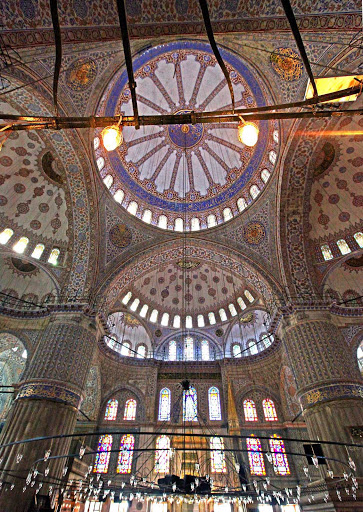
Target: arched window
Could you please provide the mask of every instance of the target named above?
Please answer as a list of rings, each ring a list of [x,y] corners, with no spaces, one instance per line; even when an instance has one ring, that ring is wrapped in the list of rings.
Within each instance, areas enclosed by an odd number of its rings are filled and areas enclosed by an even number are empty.
[[[171,391],[167,388],[163,388],[160,392],[159,401],[159,405],[158,420],[161,421],[169,421],[170,419],[171,396],[170,392]]]
[[[253,199],[254,199],[259,195],[260,191],[257,185],[252,185],[250,188],[250,194]]]
[[[228,306],[231,316],[236,316],[237,314],[237,312],[234,304],[232,303],[228,305]]]
[[[273,150],[272,149],[269,153],[269,159],[273,166],[276,162],[277,156],[277,153]]]
[[[241,309],[242,310],[246,309],[247,306],[246,305],[243,299],[241,298],[243,297],[238,297],[237,299],[237,303],[238,303]]]
[[[363,375],[363,340],[360,344],[360,345],[357,350],[357,355],[358,365],[361,372]]]
[[[164,312],[161,319],[161,322],[160,322],[162,326],[168,326],[169,320],[169,313]]]
[[[261,178],[264,183],[268,183],[266,182],[268,181],[270,176],[270,172],[266,169],[263,169],[261,173]]]
[[[59,253],[60,255],[60,250],[57,248],[53,248],[48,259],[48,262],[54,265],[56,265],[58,261]]]
[[[228,208],[224,208],[222,214],[223,212],[223,217],[224,221],[227,221],[233,218],[233,215],[231,209],[227,207]]]
[[[13,247],[13,250],[18,253],[20,254],[24,253],[25,250],[29,242],[29,239],[26,237],[21,237],[18,241]]]
[[[0,242],[2,245],[6,244],[13,235],[13,230],[9,228],[5,228],[0,234]]]
[[[175,221],[174,226],[174,230],[180,232],[182,232],[184,230],[184,226],[183,219],[181,218],[176,218]]]
[[[241,350],[241,346],[238,344],[236,343],[232,345],[232,353],[233,357],[238,358],[242,356]]]
[[[184,343],[184,358],[187,362],[188,361],[194,360],[194,342],[193,338],[188,336],[188,337],[185,338]]]
[[[245,296],[250,303],[252,303],[254,300],[254,298],[252,294],[249,290],[245,290],[244,293]]]
[[[274,338],[273,334],[263,333],[260,337],[260,339],[263,343],[265,347],[266,348],[267,348],[273,343],[274,339]]]
[[[190,387],[189,390],[183,390],[183,421],[197,421],[197,393],[194,387]]]
[[[198,327],[204,327],[205,325],[204,316],[202,314],[198,314],[200,315],[197,315],[197,323]]]
[[[212,325],[216,324],[216,320],[214,312],[209,312],[208,315],[208,317],[210,325]]]
[[[175,315],[173,321],[173,327],[176,328],[180,328],[181,322],[181,320],[180,315]]]
[[[143,318],[145,318],[146,315],[149,308],[150,307],[146,304],[144,304],[141,309],[139,313],[139,315]]]
[[[207,340],[202,340],[201,345],[201,357],[203,361],[208,361],[210,358],[209,341]]]
[[[150,224],[152,220],[152,212],[150,210],[146,209],[143,213],[142,220],[146,223]]]
[[[220,394],[218,388],[214,387],[211,387],[208,392],[209,412],[209,416],[210,420],[214,421],[218,421],[222,420],[221,413]]]
[[[246,439],[247,448],[248,452],[248,456],[251,475],[262,476],[266,475],[266,473],[263,455],[261,452],[261,444],[259,438],[251,437]]]
[[[135,420],[136,416],[136,413],[137,403],[135,399],[130,399],[125,402],[124,418],[122,419],[127,420]]]
[[[276,410],[274,403],[271,399],[264,399],[262,403],[263,407],[264,416],[266,421],[278,421]]]
[[[99,439],[98,448],[95,460],[93,471],[95,473],[107,473],[109,464],[110,456],[110,451],[112,448],[112,435],[106,434],[108,435],[102,435]]]
[[[155,464],[155,472],[160,473],[169,473],[170,457],[170,440],[168,436],[163,435],[158,437],[156,441]]]
[[[333,255],[329,246],[327,245],[323,245],[321,246],[321,250],[324,260],[327,261],[333,259]]]
[[[272,454],[272,458],[275,474],[285,476],[290,474],[290,470],[287,458],[284,444],[283,440],[279,439],[276,434],[269,440],[270,450]]]
[[[150,322],[155,323],[157,321],[158,315],[158,310],[154,309],[151,313],[150,318]]]
[[[107,403],[105,412],[104,419],[109,421],[113,421],[116,419],[118,406],[118,401],[115,399],[110,399]]]
[[[36,259],[39,259],[44,251],[45,247],[43,244],[37,244],[32,253],[31,256]]]
[[[253,400],[247,399],[243,401],[243,407],[244,411],[245,421],[253,422],[257,422],[258,420],[256,408],[255,403]]]
[[[133,435],[129,434],[126,434],[121,437],[120,448],[118,459],[116,472],[119,474],[127,474],[131,473],[133,454],[135,440]]]
[[[103,168],[105,164],[104,158],[103,157],[99,157],[96,162],[97,164],[98,169],[100,172]]]
[[[338,247],[342,255],[345,255],[351,252],[351,250],[346,241],[347,240],[341,239],[337,241],[337,243]]]
[[[198,218],[194,217],[191,220],[191,231],[196,231],[200,230],[200,222]]]
[[[146,356],[146,346],[142,344],[137,347],[136,356],[138,358],[145,358]]]
[[[121,346],[121,350],[120,352],[122,356],[130,356],[131,343],[127,341],[123,341]]]
[[[353,236],[360,248],[363,248],[363,234],[362,232],[358,232],[353,235]]]
[[[114,195],[114,199],[117,203],[121,204],[123,202],[124,196],[124,191],[122,189],[118,189],[115,193]]]
[[[222,308],[220,308],[219,311],[220,318],[222,322],[227,321],[227,316],[225,310]]]
[[[130,300],[132,296],[132,292],[129,291],[124,297],[123,296],[122,303],[125,305],[127,305]]]
[[[134,312],[136,311],[140,303],[140,300],[137,298],[136,297],[130,306],[130,310]]]
[[[133,215],[136,215],[138,208],[138,203],[134,201],[131,201],[128,206],[127,209],[128,212]]]
[[[164,215],[160,215],[158,219],[158,227],[162,229],[167,229],[167,222],[168,220],[166,216]]]
[[[171,340],[169,343],[169,355],[168,359],[171,361],[176,361],[177,357],[177,345],[175,340]]]
[[[107,174],[105,178],[103,180],[104,183],[108,189],[110,189],[113,183],[113,176],[109,174]]]
[[[216,226],[217,224],[215,215],[211,214],[207,216],[207,224],[208,228],[210,228]]]
[[[250,340],[247,345],[247,346],[249,349],[251,355],[255,355],[258,354],[258,346],[255,340]]]
[[[247,203],[245,199],[241,197],[237,201],[237,206],[239,211],[241,212],[247,207]]]
[[[187,315],[185,321],[185,325],[187,329],[191,329],[193,326],[193,320],[191,315]]]
[[[223,439],[219,437],[213,437],[210,439],[211,461],[211,473],[226,473],[226,464],[224,450],[224,446]]]

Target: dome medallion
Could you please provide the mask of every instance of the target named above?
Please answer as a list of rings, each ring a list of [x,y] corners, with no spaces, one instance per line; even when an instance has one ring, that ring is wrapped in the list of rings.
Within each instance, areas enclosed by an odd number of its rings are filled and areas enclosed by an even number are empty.
[[[146,126],[136,130],[132,127],[123,127],[124,142],[115,150],[107,152],[99,142],[100,130],[96,130],[95,149],[95,159],[103,179],[109,175],[108,182],[112,181],[111,192],[127,210],[147,222],[157,226],[172,229],[181,221],[183,230],[203,229],[219,224],[235,216],[254,200],[265,185],[266,179],[261,178],[261,172],[270,177],[277,159],[279,135],[277,122],[259,121],[259,140],[254,148],[245,146],[238,141],[237,124],[218,123],[189,125]],[[185,41],[157,46],[142,53],[133,61],[139,111],[140,115],[179,114],[231,109],[231,100],[227,84],[209,45],[201,42],[189,42]],[[252,69],[233,54],[223,49],[221,53],[229,71],[234,90],[236,108],[263,106],[271,102],[270,96],[261,80],[253,74]],[[97,110],[97,116],[133,115],[127,72],[115,75],[106,88]],[[160,222],[160,217],[164,218],[164,226]]]

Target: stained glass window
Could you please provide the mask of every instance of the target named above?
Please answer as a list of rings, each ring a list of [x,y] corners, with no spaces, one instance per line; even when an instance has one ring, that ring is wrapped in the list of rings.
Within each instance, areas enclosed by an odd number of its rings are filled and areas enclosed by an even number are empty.
[[[203,361],[206,361],[210,359],[209,347],[209,343],[208,340],[202,340],[201,345],[201,356]]]
[[[60,256],[60,250],[57,248],[53,248],[48,258],[48,262],[54,265],[57,265],[59,254]]]
[[[261,452],[261,444],[259,438],[251,437],[246,439],[250,469],[251,475],[262,476],[266,475],[266,473],[263,455]]]
[[[115,399],[111,399],[107,402],[104,419],[110,421],[112,421],[116,419],[118,406],[118,401]]]
[[[240,345],[238,344],[233,344],[232,349],[233,358],[234,357],[240,357],[242,356],[241,349]]]
[[[346,241],[347,240],[341,239],[337,241],[337,243],[338,247],[342,255],[345,255],[351,252],[351,250],[349,246]]]
[[[194,387],[190,387],[187,391],[183,390],[183,421],[197,421],[197,395],[196,391]]]
[[[245,418],[246,421],[258,421],[257,413],[255,404],[253,400],[247,399],[243,401],[243,406]]]
[[[321,250],[324,260],[327,261],[333,258],[333,255],[329,246],[327,245],[322,245],[321,248]]]
[[[176,342],[175,340],[171,340],[169,343],[169,360],[172,361],[176,361],[177,357],[177,347]]]
[[[95,461],[93,472],[98,473],[107,473],[109,464],[110,456],[110,451],[112,448],[112,435],[102,435],[99,439],[98,448],[96,456]]]
[[[278,421],[278,420],[274,403],[271,399],[264,399],[262,403],[263,407],[264,415],[266,421]]]
[[[362,232],[358,232],[353,235],[353,236],[360,248],[363,248],[363,234]]]
[[[4,245],[5,244],[7,243],[14,233],[12,229],[9,228],[5,228],[0,234],[0,243]]]
[[[194,358],[194,345],[193,338],[189,337],[186,337],[184,343],[184,359],[188,361],[193,360]]]
[[[24,253],[25,250],[29,242],[29,239],[26,237],[21,237],[18,241],[13,247],[13,250],[18,253],[20,254]]]
[[[210,439],[211,459],[211,471],[215,473],[226,473],[226,464],[224,450],[224,446],[223,439],[219,437],[214,437]]]
[[[126,474],[131,473],[134,444],[135,440],[133,435],[127,434],[122,436],[120,444],[120,449],[118,457],[117,467],[116,472],[122,474]]]
[[[170,420],[170,414],[171,396],[170,391],[168,388],[164,388],[160,391],[159,404],[159,409],[158,420],[161,421],[166,421]]]
[[[278,438],[276,434],[269,440],[270,448],[272,454],[272,458],[273,462],[274,470],[277,475],[285,476],[290,474],[290,470],[286,454],[283,440]]]
[[[214,387],[211,387],[208,392],[209,410],[209,414],[210,420],[218,421],[222,419],[221,415],[220,394],[218,388]]]
[[[170,440],[168,436],[163,435],[158,437],[156,441],[155,464],[155,471],[159,473],[169,473],[170,455]]]
[[[132,399],[130,399],[126,401],[124,413],[124,420],[135,420],[136,416],[136,410],[137,404],[136,400]]]

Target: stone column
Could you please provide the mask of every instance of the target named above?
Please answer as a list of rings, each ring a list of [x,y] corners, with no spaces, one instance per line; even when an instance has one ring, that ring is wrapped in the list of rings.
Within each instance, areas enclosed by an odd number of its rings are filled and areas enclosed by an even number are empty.
[[[319,311],[301,308],[284,314],[279,333],[284,343],[293,370],[296,378],[299,398],[310,437],[318,440],[345,442],[349,443],[353,442],[350,432],[352,427],[363,425],[363,382],[354,359],[348,346],[338,327],[334,323],[334,318],[329,311]],[[342,447],[323,445],[324,455],[347,462],[348,458],[346,449]],[[362,476],[363,454],[361,449],[360,452],[351,452],[357,466],[357,476]],[[334,470],[335,475],[342,475],[344,468],[340,463],[329,463],[330,468]]]
[[[85,309],[65,306],[62,311],[59,307],[51,313],[49,321],[41,336],[24,379],[20,384],[18,396],[14,402],[1,437],[1,445],[31,438],[71,434],[74,432],[78,409],[81,403],[83,390],[96,345],[97,330],[94,316]],[[24,493],[25,480],[31,467],[36,468],[40,474],[37,478],[49,467],[49,474],[45,479],[56,481],[61,478],[66,459],[62,458],[54,460],[35,462],[44,458],[45,450],[51,450],[51,456],[68,454],[71,438],[60,438],[18,444],[0,449],[2,461],[0,465],[2,481],[15,484],[13,490],[4,484],[0,497],[0,509],[8,512],[27,511],[39,484],[28,486]],[[38,497],[47,493],[47,486],[43,485],[39,492]]]

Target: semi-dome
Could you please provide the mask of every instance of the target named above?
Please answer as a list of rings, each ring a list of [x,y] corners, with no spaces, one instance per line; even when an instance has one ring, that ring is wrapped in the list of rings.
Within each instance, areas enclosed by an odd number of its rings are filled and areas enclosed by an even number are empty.
[[[238,140],[237,125],[223,123],[159,126],[147,126],[137,130],[132,127],[123,127],[124,142],[114,151],[107,152],[100,141],[100,129],[96,130],[94,144],[96,164],[105,184],[119,203],[131,213],[147,223],[166,229],[194,231],[211,227],[231,219],[242,211],[257,198],[269,179],[277,160],[279,143],[278,121],[259,121],[259,142],[252,148],[244,145]],[[133,62],[140,115],[180,114],[192,112],[205,112],[231,108],[231,99],[227,83],[209,46],[202,42],[183,41],[156,46],[141,53]],[[234,90],[236,108],[261,106],[266,104],[270,95],[260,77],[255,75],[252,66],[226,50],[220,50],[228,69]],[[106,87],[97,109],[97,116],[132,115],[132,105],[126,70],[117,73]]]

